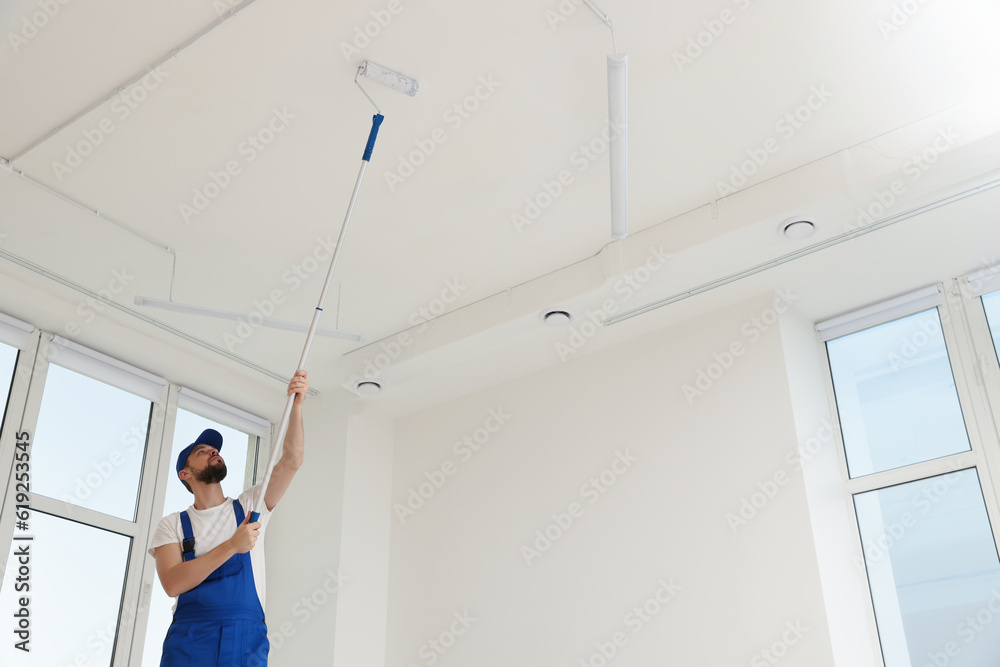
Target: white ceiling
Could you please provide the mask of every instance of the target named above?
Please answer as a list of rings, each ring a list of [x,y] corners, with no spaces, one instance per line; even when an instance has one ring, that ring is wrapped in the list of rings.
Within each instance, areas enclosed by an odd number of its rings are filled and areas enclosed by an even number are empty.
[[[357,65],[366,58],[420,80],[420,92],[412,99],[369,82],[366,87],[386,117],[355,211],[322,324],[364,333],[363,344],[321,338],[312,349],[313,386],[327,391],[343,383],[380,342],[413,325],[444,292],[452,301],[399,372],[395,412],[558,361],[536,312],[563,303],[585,310],[604,299],[616,276],[646,261],[649,247],[663,246],[673,257],[626,308],[701,285],[845,232],[863,206],[901,177],[905,187],[887,214],[901,213],[992,180],[999,170],[1000,6],[994,0],[793,2],[752,0],[662,3],[604,0],[601,6],[614,21],[616,46],[629,54],[629,240],[610,245],[608,156],[580,160],[579,147],[600,136],[607,114],[605,56],[611,51],[611,32],[577,1],[474,3],[447,0],[344,2],[247,0],[219,18],[227,0],[124,4],[108,0],[63,4],[13,0],[0,5],[5,46],[0,48],[0,161],[0,219],[0,272],[9,278],[0,310],[55,330],[73,316],[83,296],[66,282],[98,292],[123,268],[130,279],[101,317],[256,383],[277,383],[239,360],[281,376],[291,375],[301,349],[302,335],[262,329],[231,349],[237,360],[207,350],[178,332],[225,351],[235,323],[133,307],[135,294],[246,313],[279,289],[276,318],[306,322],[315,306],[325,266],[297,285],[292,271],[338,235],[374,112],[352,81]],[[811,317],[830,315],[863,299],[977,267],[983,255],[1000,247],[984,193],[962,223],[945,214],[909,221],[620,325],[608,341],[636,335],[737,298],[786,285],[805,291],[800,307]],[[532,225],[519,230],[511,220],[564,169],[574,180]],[[777,149],[734,195],[722,200],[718,184],[770,138]],[[390,185],[387,176],[439,127],[445,138],[405,182]],[[818,237],[793,246],[774,231],[790,215],[812,215],[821,222]],[[185,220],[181,211],[231,161],[239,170],[201,212]],[[938,136],[952,136],[938,160],[914,178],[903,171],[909,159],[933,147]],[[496,86],[460,124],[449,111],[487,80]],[[51,305],[10,293],[13,284],[54,293],[69,306],[56,316]],[[77,340],[114,354],[114,343],[98,325],[83,328]],[[923,240],[923,247],[950,247],[919,264],[898,248]],[[200,367],[132,359],[158,372],[190,376]],[[270,125],[275,139],[252,156],[244,142]],[[691,62],[679,67],[677,55],[699,39],[708,46]],[[355,53],[342,52],[365,27],[377,35]],[[815,107],[797,128],[782,119],[811,101]],[[78,166],[65,170],[70,150],[94,145]],[[239,403],[239,387],[217,387],[202,385]],[[854,270],[831,284],[846,262]]]

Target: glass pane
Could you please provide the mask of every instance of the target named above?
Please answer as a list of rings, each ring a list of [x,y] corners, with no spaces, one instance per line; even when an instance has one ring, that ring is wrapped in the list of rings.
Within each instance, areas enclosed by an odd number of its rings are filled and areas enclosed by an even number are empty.
[[[164,515],[187,509],[193,503],[193,495],[177,480],[174,468],[177,456],[183,448],[192,443],[205,428],[214,428],[223,436],[223,447],[221,452],[227,468],[227,476],[221,483],[224,494],[234,499],[251,484],[244,484],[244,474],[250,442],[256,445],[257,438],[182,409],[178,409],[170,461],[169,480],[166,487]],[[142,659],[142,667],[157,667],[160,662],[163,641],[172,618],[173,600],[166,595],[156,579],[151,597],[146,635]]]
[[[955,667],[995,667],[1000,653],[1000,563],[976,470],[971,469],[859,494],[854,497],[882,648],[886,667],[915,667],[927,664]]]
[[[53,364],[51,364],[46,378],[40,414],[32,448],[32,492],[134,522],[151,408],[150,401]]]
[[[0,428],[2,426],[6,412],[7,403],[19,349],[0,343]]]
[[[1000,292],[993,292],[982,297],[982,301],[984,306],[995,351],[1000,350]]]
[[[31,512],[28,532],[15,530],[14,537],[32,535],[32,541],[13,540],[3,587],[0,591],[0,607],[11,628],[22,597],[27,597],[30,622],[30,653],[24,653],[13,645],[22,639],[7,630],[0,646],[0,665],[86,665],[104,667],[111,665],[131,539],[125,536],[38,512]],[[26,546],[28,550],[28,562],[20,572],[15,553]],[[16,591],[18,577],[25,577],[28,590]]]
[[[938,312],[935,308],[829,341],[828,352],[850,474],[853,478],[970,450],[970,446],[944,341]]]

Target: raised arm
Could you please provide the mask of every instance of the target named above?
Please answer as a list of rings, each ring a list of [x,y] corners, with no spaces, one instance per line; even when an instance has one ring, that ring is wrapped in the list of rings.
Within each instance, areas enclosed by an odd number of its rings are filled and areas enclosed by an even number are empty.
[[[297,371],[288,387],[288,395],[295,395],[283,444],[282,455],[273,468],[264,500],[268,511],[272,510],[283,496],[296,472],[302,466],[304,455],[304,432],[302,412],[302,404],[309,385],[306,371]]]

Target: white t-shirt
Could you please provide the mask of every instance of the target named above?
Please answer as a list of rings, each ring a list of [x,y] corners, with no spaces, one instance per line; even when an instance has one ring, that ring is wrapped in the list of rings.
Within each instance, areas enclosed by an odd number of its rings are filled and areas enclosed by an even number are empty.
[[[227,498],[225,502],[218,506],[204,510],[196,510],[193,505],[187,508],[195,541],[195,557],[199,557],[215,548],[233,536],[237,527],[235,512],[231,499]],[[263,540],[271,513],[261,503],[260,512],[260,519],[261,526],[257,542],[250,551],[255,587],[261,606],[265,609],[265,566]],[[155,549],[160,546],[173,543],[183,543],[183,532],[179,511],[160,519],[147,553],[155,557]],[[261,484],[245,490],[238,498],[245,514],[249,514],[260,495]],[[176,609],[176,597],[172,611]]]

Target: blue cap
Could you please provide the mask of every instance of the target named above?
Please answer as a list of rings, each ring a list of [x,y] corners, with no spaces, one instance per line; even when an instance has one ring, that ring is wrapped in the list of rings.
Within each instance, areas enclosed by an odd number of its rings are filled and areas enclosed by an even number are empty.
[[[217,431],[213,429],[205,429],[198,437],[195,441],[186,447],[179,453],[176,464],[176,472],[179,474],[184,468],[191,452],[196,445],[202,444],[206,444],[213,447],[218,450],[221,450],[223,439],[221,434]]]

